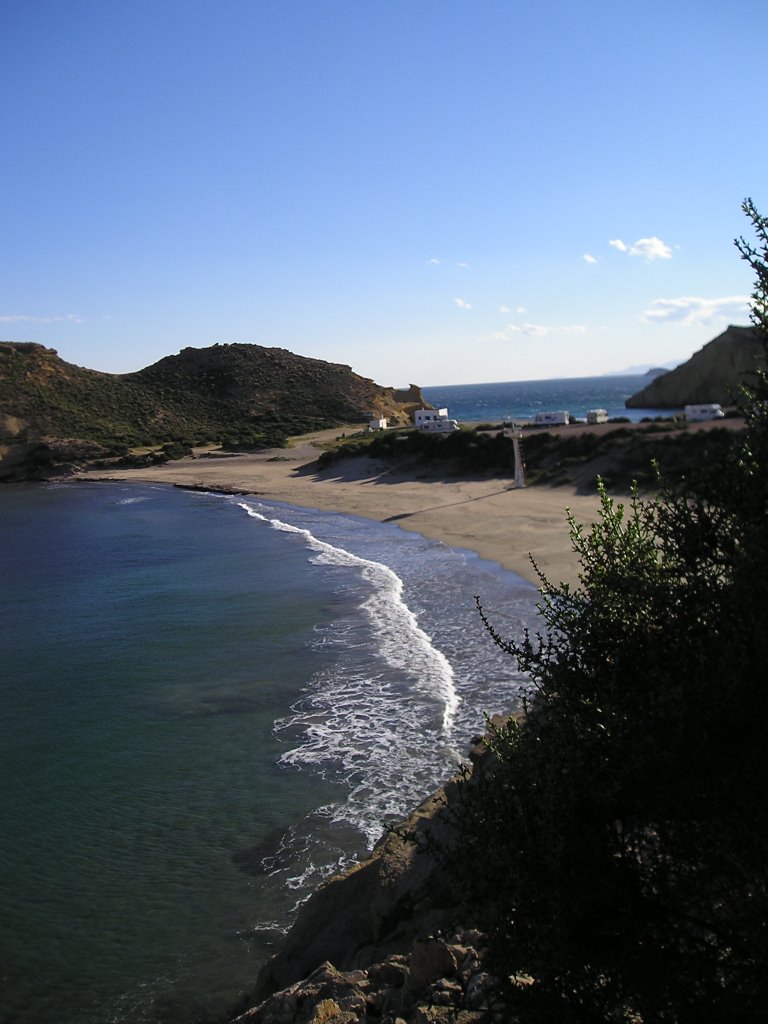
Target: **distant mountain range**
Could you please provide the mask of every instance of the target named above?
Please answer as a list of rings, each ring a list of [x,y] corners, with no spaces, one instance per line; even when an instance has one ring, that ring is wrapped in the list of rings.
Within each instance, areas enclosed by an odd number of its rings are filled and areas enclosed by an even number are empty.
[[[395,422],[409,422],[409,409],[422,401],[418,387],[401,393],[353,373],[349,366],[298,356],[284,349],[245,344],[217,345],[201,349],[187,348],[137,372],[118,376],[68,364],[53,350],[34,343],[0,342],[0,478],[25,478],[34,474],[45,475],[56,465],[126,454],[131,447],[166,445],[168,455],[196,443],[222,442],[239,449],[283,444],[286,436],[347,423],[365,423],[371,415],[384,416]]]
[[[619,371],[612,371],[603,376],[624,376],[650,374],[656,376],[682,364],[685,360],[680,359],[671,361],[664,364],[640,364],[625,368]]]
[[[749,384],[757,367],[767,368],[764,345],[754,328],[731,325],[720,335],[708,343],[688,360],[670,371],[654,378],[647,386],[627,400],[625,405],[630,408],[680,408],[686,404],[707,403],[718,403],[724,406],[736,404],[738,388],[745,383]]]

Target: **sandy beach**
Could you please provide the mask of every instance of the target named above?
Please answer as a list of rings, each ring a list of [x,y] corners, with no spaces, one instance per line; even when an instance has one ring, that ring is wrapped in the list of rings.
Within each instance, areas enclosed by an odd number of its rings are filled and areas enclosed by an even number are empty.
[[[578,522],[592,523],[598,508],[598,497],[581,495],[567,487],[535,487],[516,490],[511,478],[444,479],[424,474],[415,478],[395,473],[383,464],[368,458],[345,460],[326,470],[319,470],[316,464],[322,442],[337,436],[339,429],[303,436],[287,448],[235,455],[210,451],[151,468],[81,472],[80,479],[134,480],[239,491],[295,505],[345,513],[381,521],[389,521],[455,548],[469,549],[533,582],[538,582],[529,555],[533,556],[552,582],[576,582],[578,565],[570,544],[565,508],[570,507]]]

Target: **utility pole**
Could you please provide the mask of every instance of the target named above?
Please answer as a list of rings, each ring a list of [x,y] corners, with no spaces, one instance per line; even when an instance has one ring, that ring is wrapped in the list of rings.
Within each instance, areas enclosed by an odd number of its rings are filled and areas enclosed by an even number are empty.
[[[514,480],[515,488],[525,488],[525,464],[523,460],[522,447],[522,432],[518,424],[512,423],[511,429],[508,436],[510,436],[513,444],[515,475]]]

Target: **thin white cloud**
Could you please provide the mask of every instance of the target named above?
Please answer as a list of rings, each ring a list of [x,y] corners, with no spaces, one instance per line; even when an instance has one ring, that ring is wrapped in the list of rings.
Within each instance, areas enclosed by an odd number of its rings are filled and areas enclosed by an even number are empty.
[[[638,239],[634,244],[628,245],[621,239],[615,239],[609,240],[609,245],[631,256],[638,256],[650,261],[658,259],[672,259],[672,248],[656,236]]]
[[[655,236],[652,237],[639,239],[634,245],[630,247],[630,255],[638,255],[643,257],[647,260],[664,259],[672,259],[672,248]]]
[[[465,261],[461,261],[456,264],[457,267],[465,269],[469,269],[469,263]]]
[[[732,320],[747,319],[750,300],[748,296],[729,296],[710,299],[694,296],[683,296],[671,299],[655,299],[642,315],[642,320],[648,323],[677,323],[684,326],[692,326],[709,323],[714,320]]]
[[[517,335],[534,336],[545,336],[551,333],[551,328],[541,325],[530,323],[523,324],[508,324],[503,331],[495,332],[493,338],[499,340],[510,340]]]
[[[430,265],[438,265],[442,263],[442,260],[438,258],[434,257],[426,261]]]
[[[511,307],[505,304],[501,304],[499,308],[499,312],[503,314],[508,314],[512,312]]]
[[[456,297],[453,300],[456,306],[461,309],[468,310],[472,308],[471,304],[466,301],[465,299]]]
[[[585,335],[587,331],[586,325],[546,325],[530,323],[522,324],[508,324],[503,331],[495,332],[492,336],[494,340],[511,340],[517,336],[541,337],[557,335]]]
[[[526,307],[521,306],[517,306],[515,311],[516,313],[523,314],[527,312],[527,311]]]
[[[596,264],[598,261],[596,257],[588,253],[584,253],[582,258],[586,263],[591,264]]]
[[[12,315],[0,315],[0,323],[7,323],[5,324],[24,322],[43,324],[67,322],[78,323],[82,323],[83,319],[79,316],[75,314],[57,315],[44,317],[20,314]]]

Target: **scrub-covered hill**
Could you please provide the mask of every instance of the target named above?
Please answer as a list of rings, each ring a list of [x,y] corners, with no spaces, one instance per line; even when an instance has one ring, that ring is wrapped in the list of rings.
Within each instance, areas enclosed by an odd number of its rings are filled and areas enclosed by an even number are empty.
[[[220,441],[240,447],[281,444],[287,435],[349,423],[364,423],[371,414],[406,423],[411,402],[419,400],[418,389],[404,395],[354,373],[349,366],[299,356],[282,349],[245,344],[217,345],[201,349],[187,348],[133,374],[117,375],[88,370],[63,361],[54,350],[32,343],[4,342],[0,344],[0,477],[23,478],[71,461],[83,461],[141,445],[188,444]]]
[[[720,335],[708,343],[687,361],[674,369],[657,376],[642,390],[629,398],[624,405],[629,408],[680,408],[687,404],[718,403],[724,406],[734,404],[738,388],[745,384],[754,384],[754,369],[765,366],[763,347],[756,331],[750,327],[740,327],[731,325]]]

